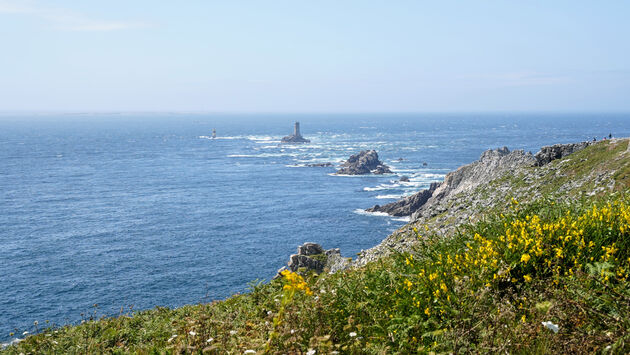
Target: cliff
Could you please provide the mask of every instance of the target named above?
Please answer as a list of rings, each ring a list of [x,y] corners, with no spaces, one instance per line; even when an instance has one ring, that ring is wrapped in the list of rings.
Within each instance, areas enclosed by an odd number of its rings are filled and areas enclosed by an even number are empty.
[[[413,228],[420,230],[430,229],[444,236],[450,235],[463,223],[479,220],[484,214],[507,207],[513,198],[519,201],[532,201],[543,196],[550,196],[557,199],[567,199],[619,190],[627,187],[629,166],[628,139],[613,139],[605,141],[555,145],[541,148],[535,155],[520,150],[510,151],[506,147],[485,151],[478,160],[447,174],[443,182],[432,190],[423,190],[414,195],[388,205],[371,207],[368,211],[383,211],[395,216],[410,215],[412,222],[395,232],[378,245],[360,253],[354,265],[362,265],[388,254],[393,250],[404,251],[411,247],[416,238]]]

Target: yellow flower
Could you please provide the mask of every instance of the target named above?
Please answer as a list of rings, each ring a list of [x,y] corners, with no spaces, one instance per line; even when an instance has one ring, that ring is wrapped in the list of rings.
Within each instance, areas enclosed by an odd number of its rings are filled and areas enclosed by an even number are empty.
[[[531,257],[527,254],[523,254],[521,257],[521,262],[527,263],[530,259]]]
[[[525,275],[523,277],[526,283],[527,282],[531,282],[532,278],[529,274]]]

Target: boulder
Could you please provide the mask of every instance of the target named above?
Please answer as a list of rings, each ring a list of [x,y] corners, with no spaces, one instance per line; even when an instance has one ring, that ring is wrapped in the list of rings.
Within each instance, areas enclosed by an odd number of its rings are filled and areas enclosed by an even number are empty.
[[[291,254],[287,267],[280,268],[274,279],[281,277],[281,271],[286,270],[301,273],[306,273],[313,271],[318,274],[326,270],[331,273],[348,268],[350,263],[350,259],[342,257],[339,248],[325,250],[320,244],[308,242],[298,247],[297,254]]]
[[[379,160],[377,152],[374,150],[364,150],[357,154],[351,156],[347,161],[342,164],[340,169],[335,173],[339,175],[361,175],[373,173],[374,174],[381,174],[392,173],[388,166],[384,164]]]

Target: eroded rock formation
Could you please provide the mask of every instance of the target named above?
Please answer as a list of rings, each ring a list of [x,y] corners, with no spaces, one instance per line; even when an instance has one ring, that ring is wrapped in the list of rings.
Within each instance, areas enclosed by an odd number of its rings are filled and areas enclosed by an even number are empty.
[[[280,277],[282,271],[287,269],[294,272],[305,273],[312,271],[319,273],[326,271],[333,273],[348,267],[350,263],[350,258],[346,258],[342,257],[339,248],[325,250],[322,246],[316,243],[307,242],[297,248],[297,254],[291,254],[287,267],[282,267],[274,278]]]
[[[374,174],[381,174],[392,173],[388,166],[384,164],[379,160],[377,152],[374,150],[364,150],[357,154],[351,156],[347,161],[342,164],[336,174],[341,175],[360,175],[373,173]]]

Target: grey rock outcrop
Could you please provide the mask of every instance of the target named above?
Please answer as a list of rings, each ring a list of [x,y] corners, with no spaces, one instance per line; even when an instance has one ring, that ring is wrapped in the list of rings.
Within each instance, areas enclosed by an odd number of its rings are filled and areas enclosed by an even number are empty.
[[[442,184],[438,182],[430,183],[430,188],[428,189],[422,190],[412,195],[395,202],[390,203],[382,206],[376,205],[371,208],[365,210],[368,212],[384,212],[394,216],[410,216],[424,205],[430,198],[435,190]]]
[[[339,248],[324,250],[322,246],[316,243],[307,242],[297,248],[297,254],[292,254],[287,266],[280,269],[274,279],[280,277],[283,270],[288,270],[301,273],[312,271],[319,273],[326,271],[333,273],[348,268],[350,264],[350,259],[342,257]]]
[[[594,142],[584,142],[565,144],[558,144],[550,146],[545,146],[540,149],[540,151],[535,154],[534,157],[536,159],[535,166],[542,166],[547,164],[556,159],[560,159],[585,148]]]
[[[521,167],[530,166],[534,164],[535,160],[531,153],[520,150],[511,151],[506,147],[500,148],[483,152],[479,160],[467,165],[465,165],[446,175],[444,181],[433,193],[430,199],[419,209],[413,213],[412,220],[428,216],[434,216],[442,212],[444,203],[456,198],[460,194],[471,191],[501,176],[505,173]]]
[[[536,162],[531,153],[526,153],[522,150],[511,151],[506,147],[484,151],[479,160],[463,166],[452,172],[448,173],[442,183],[434,183],[429,190],[424,190],[405,199],[393,203],[390,211],[383,210],[388,213],[407,213],[413,209],[411,216],[412,223],[418,223],[422,221],[432,220],[435,226],[435,230],[443,234],[448,233],[462,223],[469,220],[473,213],[473,209],[453,209],[449,206],[457,204],[461,197],[509,172],[525,167],[530,167]],[[411,229],[403,227],[375,247],[361,252],[354,265],[362,265],[388,254],[393,250],[405,251],[414,243],[416,238]],[[413,198],[413,201],[404,201]],[[484,206],[474,206],[482,208]]]
[[[403,176],[400,177],[399,181],[402,182],[409,182],[410,180],[408,176],[403,175]]]
[[[388,166],[384,164],[379,160],[377,152],[374,150],[364,150],[357,154],[351,156],[347,161],[342,164],[340,168],[335,174],[342,175],[361,175],[373,173],[374,174],[381,174],[392,173]]]
[[[576,159],[585,163],[586,158],[575,157],[571,154],[595,144],[610,144],[608,151],[613,152],[613,148],[621,144],[628,144],[628,138],[594,143],[588,142],[544,147],[535,156],[522,150],[510,151],[505,147],[483,152],[480,159],[447,174],[443,182],[437,186],[427,201],[412,214],[411,222],[383,240],[379,245],[367,250],[362,250],[352,266],[360,266],[396,251],[409,251],[416,242],[418,237],[416,230],[423,236],[425,228],[432,234],[440,236],[448,236],[455,232],[461,225],[481,218],[490,210],[506,208],[511,205],[511,199],[515,198],[519,201],[532,201],[545,194],[560,199],[566,198],[570,192],[576,196],[585,193],[592,193],[615,187],[613,165],[618,166],[626,159],[624,155],[618,155],[617,160],[603,161],[594,160],[589,163],[594,165],[591,170],[574,171],[570,168]],[[394,207],[405,206],[400,200],[390,205]],[[557,164],[547,164],[555,159],[559,160]],[[598,186],[595,190],[591,187],[593,183]],[[386,212],[396,214],[396,209]]]

